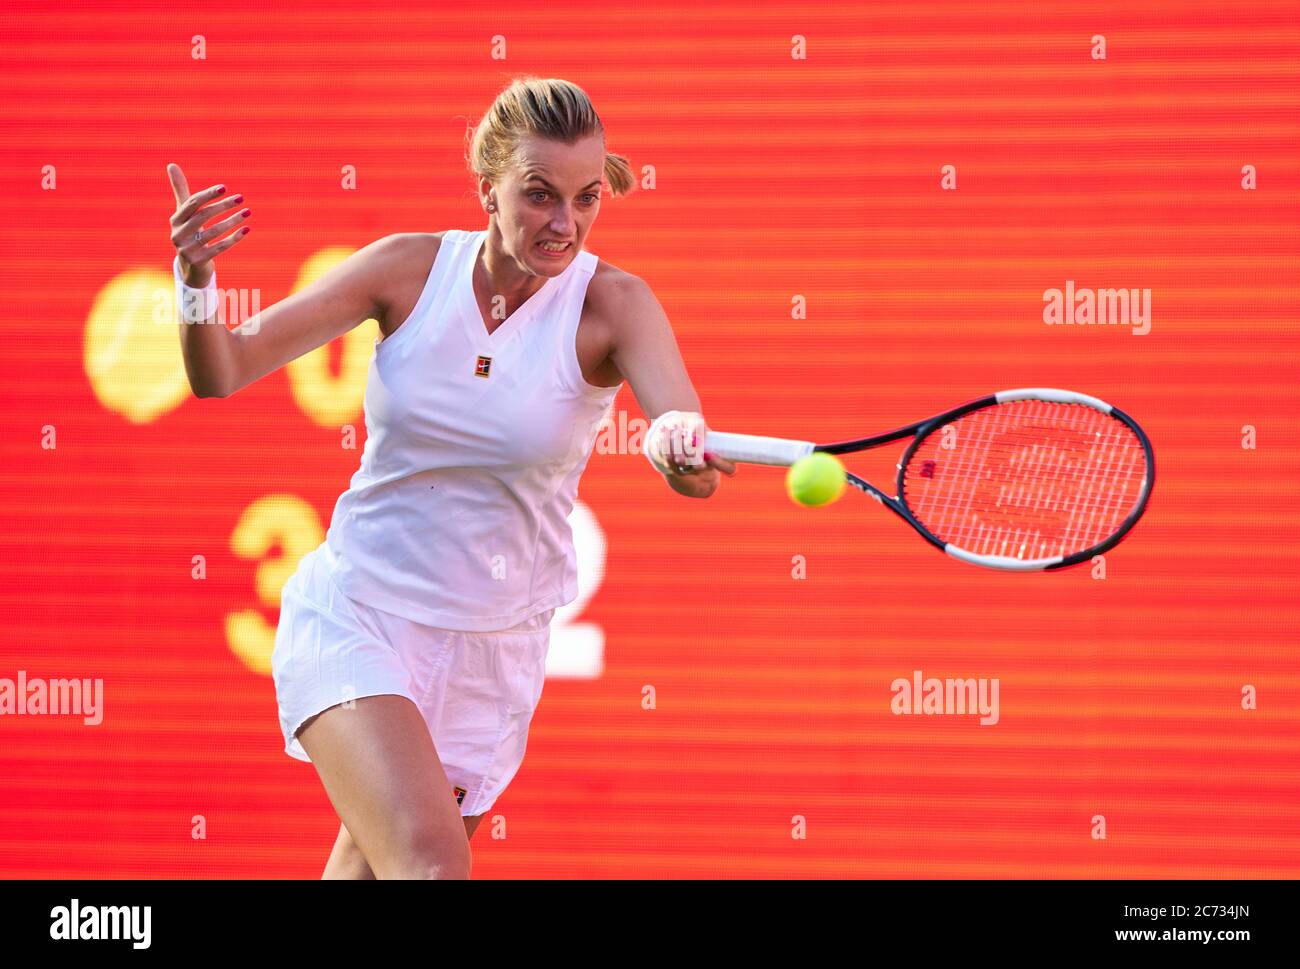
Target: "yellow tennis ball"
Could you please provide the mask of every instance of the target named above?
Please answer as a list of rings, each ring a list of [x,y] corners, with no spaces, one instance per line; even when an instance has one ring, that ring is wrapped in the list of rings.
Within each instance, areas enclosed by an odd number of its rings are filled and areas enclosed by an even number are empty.
[[[786,477],[787,492],[794,503],[806,506],[820,506],[832,503],[841,497],[846,487],[846,472],[842,463],[833,455],[823,452],[815,452],[810,455],[800,459],[789,467]]]

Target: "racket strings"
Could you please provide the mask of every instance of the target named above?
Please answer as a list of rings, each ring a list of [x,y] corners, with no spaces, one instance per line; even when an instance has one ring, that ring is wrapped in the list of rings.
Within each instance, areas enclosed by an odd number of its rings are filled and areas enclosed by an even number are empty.
[[[973,411],[932,432],[917,445],[904,471],[904,497],[915,518],[938,539],[977,554],[1007,556],[1024,560],[1070,555],[1094,547],[1115,533],[1139,501],[1147,471],[1145,449],[1135,433],[1119,419],[1085,405],[1028,400],[1005,403]]]

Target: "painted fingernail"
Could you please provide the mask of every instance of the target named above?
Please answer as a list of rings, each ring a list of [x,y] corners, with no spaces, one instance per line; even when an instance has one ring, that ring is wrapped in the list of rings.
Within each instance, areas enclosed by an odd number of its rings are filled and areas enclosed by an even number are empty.
[[[248,234],[251,230],[251,227],[242,227],[241,233],[244,235]]]
[[[218,186],[217,194],[221,194],[225,193],[226,189],[225,185]]]
[[[245,218],[249,217],[251,214],[251,209],[247,209],[242,213],[242,217]]]
[[[242,202],[244,197],[242,195],[238,195],[232,199],[232,203],[237,203]]]

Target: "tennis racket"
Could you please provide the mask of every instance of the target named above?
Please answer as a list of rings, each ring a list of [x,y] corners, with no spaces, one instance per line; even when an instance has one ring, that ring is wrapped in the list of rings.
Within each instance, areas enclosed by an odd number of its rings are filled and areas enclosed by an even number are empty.
[[[1154,479],[1154,457],[1148,437],[1131,417],[1097,398],[1059,389],[1031,388],[1005,391],[966,403],[939,415],[876,436],[830,444],[709,431],[704,450],[733,461],[786,467],[815,451],[838,455],[871,449],[912,436],[898,465],[897,496],[890,496],[850,471],[847,482],[893,511],[932,544],[956,559],[980,566],[1013,571],[1053,570],[1079,564],[1117,545],[1145,512]]]

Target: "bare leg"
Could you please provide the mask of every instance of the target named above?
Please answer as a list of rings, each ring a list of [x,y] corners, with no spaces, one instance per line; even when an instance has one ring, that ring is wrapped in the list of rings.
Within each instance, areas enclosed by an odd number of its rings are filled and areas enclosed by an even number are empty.
[[[377,878],[469,878],[471,863],[467,832],[427,727],[415,706],[403,696],[383,695],[356,699],[352,709],[337,704],[308,721],[298,734],[350,838]],[[335,855],[326,871],[333,874]],[[349,870],[358,869],[354,859]]]
[[[322,880],[373,880],[375,876],[368,863],[348,832],[346,826],[341,824],[338,836],[322,876]],[[482,819],[483,815],[463,817],[467,838],[472,839],[474,833]]]
[[[375,874],[348,832],[346,826],[340,824],[340,830],[322,875],[322,880],[375,880]]]

